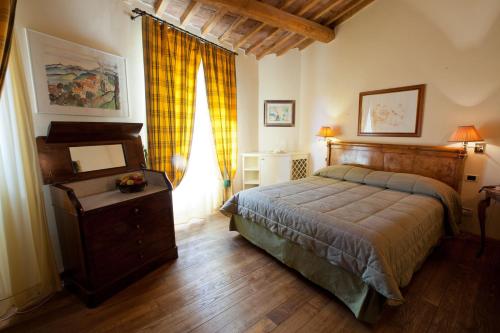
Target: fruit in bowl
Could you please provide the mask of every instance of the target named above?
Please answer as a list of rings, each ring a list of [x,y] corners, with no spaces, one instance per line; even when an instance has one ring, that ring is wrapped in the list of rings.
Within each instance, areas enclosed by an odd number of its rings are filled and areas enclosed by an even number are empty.
[[[139,192],[143,191],[146,185],[147,185],[147,181],[144,179],[144,175],[140,173],[134,173],[134,174],[123,176],[122,178],[116,179],[116,186],[122,193],[126,193]]]

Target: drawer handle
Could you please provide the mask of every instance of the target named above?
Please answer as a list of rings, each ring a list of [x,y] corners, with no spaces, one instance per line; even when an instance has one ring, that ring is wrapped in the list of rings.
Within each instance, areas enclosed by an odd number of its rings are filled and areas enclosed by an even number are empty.
[[[134,214],[137,214],[135,215],[139,214],[140,210],[139,208],[134,208]]]
[[[144,259],[144,255],[142,254],[140,254],[139,257],[142,261]]]
[[[138,240],[137,243],[137,244],[142,245],[143,243],[143,241],[142,240]]]
[[[141,229],[141,225],[139,224],[137,224],[136,227],[137,229]]]

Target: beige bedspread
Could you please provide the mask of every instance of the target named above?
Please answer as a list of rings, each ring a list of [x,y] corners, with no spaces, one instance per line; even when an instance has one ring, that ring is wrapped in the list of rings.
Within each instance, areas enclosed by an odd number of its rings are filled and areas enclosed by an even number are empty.
[[[410,174],[375,171],[363,168],[342,165],[329,167],[318,171],[314,176],[296,181],[242,191],[226,202],[221,211],[227,215],[237,214],[263,226],[275,233],[300,245],[304,248],[362,278],[362,280],[388,299],[390,304],[396,305],[404,301],[400,288],[408,284],[413,274],[445,232],[457,233],[461,209],[459,196],[451,187],[434,179]]]

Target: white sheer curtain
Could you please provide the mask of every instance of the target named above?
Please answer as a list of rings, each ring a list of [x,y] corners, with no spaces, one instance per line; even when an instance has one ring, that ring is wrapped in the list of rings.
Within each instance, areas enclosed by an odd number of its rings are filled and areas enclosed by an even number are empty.
[[[2,94],[0,98],[0,261],[0,317],[16,312],[34,302],[38,301],[59,288],[59,283],[49,238],[40,181],[32,121],[24,81],[24,76],[17,48],[14,41]]]
[[[200,65],[197,78],[196,110],[191,152],[186,173],[183,179],[179,185],[173,192],[173,201],[175,220],[176,223],[184,223],[193,218],[203,218],[212,213],[221,205],[223,192],[222,183],[216,157],[214,141],[208,108],[208,104],[206,94],[205,82],[202,65]]]

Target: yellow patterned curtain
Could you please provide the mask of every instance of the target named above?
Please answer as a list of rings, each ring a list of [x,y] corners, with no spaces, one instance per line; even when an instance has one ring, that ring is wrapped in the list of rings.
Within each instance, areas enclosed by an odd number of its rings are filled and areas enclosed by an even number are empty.
[[[186,34],[171,28],[145,15],[142,19],[142,26],[146,91],[146,104],[147,116],[149,164],[151,168],[166,172],[174,188],[180,184],[186,170],[191,146],[194,119],[197,71],[200,63],[199,42],[194,38]]]
[[[232,192],[232,181],[235,175],[237,166],[237,123],[235,58],[234,54],[228,52],[209,44],[203,44],[200,48],[203,62],[209,110],[214,138],[218,163],[224,183],[225,191],[224,196],[224,200],[228,200]]]
[[[11,43],[15,9],[16,5],[16,0],[0,0],[0,92],[2,91],[3,83],[7,68],[9,52]]]

